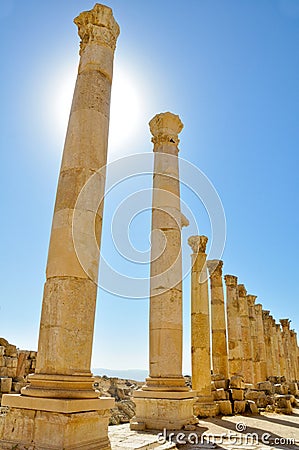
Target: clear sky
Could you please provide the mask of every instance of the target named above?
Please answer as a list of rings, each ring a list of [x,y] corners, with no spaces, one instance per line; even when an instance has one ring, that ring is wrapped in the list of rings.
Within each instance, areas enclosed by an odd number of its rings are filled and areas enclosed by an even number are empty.
[[[185,126],[180,136],[180,156],[196,166],[208,177],[221,198],[227,222],[227,236],[224,254],[224,272],[239,276],[239,280],[276,319],[290,317],[293,328],[299,331],[298,234],[299,52],[299,0],[191,0],[184,2],[173,0],[108,0],[121,29],[115,56],[115,72],[112,99],[109,161],[135,153],[152,152],[148,122],[157,112],[170,111],[179,114]],[[3,0],[0,11],[1,55],[1,180],[2,188],[0,316],[0,335],[22,348],[35,349],[37,345],[40,311],[50,230],[61,156],[78,62],[79,40],[73,18],[95,4],[89,0],[57,1]],[[148,299],[123,298],[99,289],[92,367],[122,368],[147,368],[148,324]],[[124,261],[117,261],[111,240],[110,221],[120,202],[129,194],[151,186],[151,175],[144,175],[107,194],[103,235],[103,255],[120,270],[125,270]],[[141,252],[149,248],[150,214],[146,212],[131,223],[131,241]],[[181,197],[196,218],[200,234],[210,235],[210,224],[204,207],[183,187]],[[184,371],[190,373],[189,276],[184,281]],[[192,230],[184,230],[184,262],[188,265],[190,249],[185,241]],[[135,277],[148,275],[148,265],[136,264]],[[132,298],[136,292],[132,281]]]

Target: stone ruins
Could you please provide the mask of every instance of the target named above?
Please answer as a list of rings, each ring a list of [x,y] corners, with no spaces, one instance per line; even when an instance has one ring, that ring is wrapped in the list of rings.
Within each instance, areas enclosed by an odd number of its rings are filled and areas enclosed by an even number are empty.
[[[98,384],[90,371],[102,227],[103,201],[97,204],[99,198],[104,198],[113,60],[119,28],[109,7],[96,4],[92,10],[80,14],[75,20],[81,40],[79,67],[63,154],[52,225],[42,306],[37,358],[35,352],[20,351],[4,339],[0,339],[0,368],[3,418],[1,416],[0,449],[76,450],[109,449],[108,426],[111,410],[115,410],[114,397],[120,402],[120,388],[113,381],[105,395],[95,388]],[[196,426],[199,417],[249,412],[256,415],[261,408],[290,414],[298,396],[299,356],[296,332],[290,329],[290,319],[281,319],[279,324],[261,304],[255,304],[257,296],[247,294],[245,286],[233,275],[225,275],[225,294],[222,272],[223,261],[207,260],[206,247],[208,238],[204,236],[191,236],[188,241],[192,250],[191,291],[192,384],[182,375],[183,334],[182,305],[182,258],[181,229],[189,224],[181,211],[178,154],[179,134],[184,127],[178,115],[166,112],[155,116],[149,123],[154,147],[154,162],[152,208],[152,232],[149,335],[149,376],[141,387],[134,389],[126,407],[132,430],[177,430]],[[74,217],[76,217],[77,239],[84,252],[84,266],[79,258],[74,240]],[[78,199],[86,183],[95,176],[96,188],[87,190],[78,205]],[[94,227],[98,245],[96,252],[93,245]]]

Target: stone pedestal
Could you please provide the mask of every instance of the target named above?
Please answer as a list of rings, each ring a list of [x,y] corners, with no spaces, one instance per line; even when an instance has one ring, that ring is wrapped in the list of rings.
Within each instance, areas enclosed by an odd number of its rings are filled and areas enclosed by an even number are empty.
[[[191,257],[192,258],[191,281],[191,351],[192,373],[192,388],[197,394],[197,399],[194,407],[194,411],[197,416],[206,417],[216,415],[216,406],[213,400],[211,390],[211,367],[210,334],[209,296],[208,289],[208,276],[206,262],[206,246],[208,238],[204,236],[191,236],[188,241],[193,253]]]
[[[236,375],[241,375],[243,370],[242,361],[242,344],[241,323],[238,299],[238,290],[237,286],[238,282],[238,277],[231,275],[225,275],[224,279],[226,284],[227,314],[228,347],[229,369],[229,373],[230,377]]]
[[[196,420],[193,414],[194,393],[187,387],[182,372],[182,273],[181,230],[183,226],[188,225],[188,220],[181,214],[179,173],[178,162],[178,135],[184,126],[179,117],[169,112],[155,115],[150,122],[150,128],[153,138],[155,156],[154,165],[152,212],[150,302],[149,339],[149,376],[144,387],[133,395],[136,400],[136,415],[131,422],[131,429],[150,428],[159,429],[168,428],[179,429],[188,423],[192,423]]]
[[[5,397],[2,404],[12,406],[6,418],[0,448],[8,441],[10,446],[25,446],[36,449],[77,449],[110,448],[107,432],[109,409],[114,402],[110,399],[98,400],[99,392],[93,389],[93,377],[90,369],[95,311],[103,203],[99,204],[104,195],[105,183],[105,167],[107,160],[107,150],[111,86],[114,52],[119,29],[110,8],[97,3],[92,10],[80,14],[75,20],[81,40],[79,67],[61,165],[49,249],[41,317],[36,372],[29,377],[30,384],[21,391],[22,395],[11,399]],[[83,187],[94,176],[93,188],[86,191],[84,197],[79,200]],[[66,400],[69,406],[65,410]]]
[[[2,396],[2,406],[9,406],[10,410],[5,420],[4,427],[4,437],[1,441],[0,448],[4,450],[15,448],[19,450],[33,449],[40,450],[87,450],[110,449],[110,445],[107,433],[111,408],[114,404],[114,399],[108,398],[70,400],[27,397],[12,394]]]
[[[213,374],[221,374],[226,379],[228,379],[228,357],[227,344],[226,329],[225,310],[223,286],[222,275],[222,271],[223,261],[217,260],[211,260],[207,262],[210,277],[211,295],[211,317],[212,339],[212,356]]]
[[[239,308],[241,324],[242,345],[243,365],[243,373],[244,379],[246,383],[253,383],[253,371],[252,352],[251,337],[250,326],[249,313],[247,299],[247,292],[243,284],[238,284],[238,292]]]

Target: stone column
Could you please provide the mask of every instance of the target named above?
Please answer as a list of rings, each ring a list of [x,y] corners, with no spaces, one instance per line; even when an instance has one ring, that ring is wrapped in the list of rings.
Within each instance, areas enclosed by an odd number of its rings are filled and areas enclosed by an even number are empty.
[[[211,390],[211,373],[210,328],[209,300],[208,283],[208,276],[206,262],[206,246],[208,239],[206,236],[192,236],[188,239],[188,243],[192,249],[191,290],[191,350],[192,372],[192,389],[197,393],[197,400],[194,407],[195,414],[198,416],[214,416],[216,413],[216,406],[213,402]]]
[[[136,416],[131,422],[131,429],[140,427],[158,429],[173,427],[179,429],[188,423],[194,421],[193,411],[194,393],[186,386],[182,371],[182,273],[181,228],[189,223],[181,213],[179,172],[178,161],[178,135],[184,127],[178,115],[167,112],[156,115],[150,122],[150,130],[153,136],[152,140],[155,154],[154,165],[152,208],[152,232],[150,297],[149,344],[149,376],[146,380],[146,385],[134,394],[134,400],[136,404]]]
[[[258,363],[258,346],[257,339],[258,341],[257,329],[257,325],[255,307],[255,303],[257,296],[251,295],[247,295],[247,299],[249,316],[250,327],[251,345],[252,358],[253,368],[253,383],[257,383],[261,379],[260,371],[260,367]]]
[[[293,356],[292,359],[293,372],[294,376],[294,381],[295,381],[299,380],[299,372],[298,361],[297,352],[298,354],[297,336],[296,332],[294,330],[290,330],[290,334],[291,348],[292,348],[291,352]]]
[[[278,336],[277,338],[276,324],[275,319],[271,316],[270,315],[271,319],[272,335],[271,339],[272,345],[273,367],[273,375],[277,377],[281,376],[280,370],[279,353]]]
[[[272,342],[271,338],[272,332],[271,326],[270,311],[268,310],[263,310],[262,313],[264,330],[265,344],[266,350],[267,372],[267,378],[274,375],[273,358],[273,353]]]
[[[261,378],[256,381],[259,382],[266,381],[267,377],[267,366],[266,351],[264,331],[263,321],[262,314],[262,305],[260,304],[256,304],[255,306],[257,333],[258,358],[259,372],[260,377]]]
[[[280,375],[281,377],[286,376],[286,361],[283,344],[282,339],[281,327],[280,324],[276,324],[276,330],[278,346],[278,357],[280,369]]]
[[[243,284],[238,284],[238,291],[239,307],[241,324],[242,344],[243,366],[243,373],[244,379],[246,383],[253,383],[253,371],[252,352],[251,339],[250,326],[249,313],[247,299],[247,292]]]
[[[228,342],[229,373],[230,377],[234,375],[243,375],[242,356],[242,345],[241,324],[239,308],[237,283],[238,279],[236,276],[230,275],[225,275],[226,291],[227,320]]]
[[[223,260],[211,260],[207,262],[210,277],[211,295],[211,313],[212,335],[212,352],[213,374],[223,375],[225,379],[228,379],[228,359],[227,344],[226,329],[225,308],[222,275]]]
[[[109,410],[114,403],[109,399],[99,399],[99,392],[94,390],[92,374],[90,370],[97,288],[97,280],[101,234],[103,205],[98,205],[104,194],[107,150],[111,86],[114,54],[119,28],[109,7],[98,4],[91,10],[80,14],[75,20],[81,40],[79,68],[70,115],[58,184],[49,249],[41,317],[36,372],[30,378],[30,385],[22,389],[22,396],[4,398],[3,405],[9,406],[19,422],[32,422],[31,426],[26,426],[22,433],[22,423],[10,430],[10,418],[5,429],[5,437],[8,441],[26,444],[33,441],[37,448],[65,449],[98,448],[110,448],[107,432]],[[93,185],[79,201],[79,196],[85,184],[94,175]]]
[[[280,319],[280,321],[282,328],[282,339],[285,357],[286,359],[286,380],[289,381],[294,381],[293,378],[292,364],[292,360],[293,356],[291,355],[290,334],[290,320],[288,319]]]

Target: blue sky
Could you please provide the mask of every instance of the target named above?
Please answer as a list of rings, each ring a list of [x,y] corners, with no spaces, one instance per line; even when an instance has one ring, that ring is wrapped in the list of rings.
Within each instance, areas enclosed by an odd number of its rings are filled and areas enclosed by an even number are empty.
[[[227,222],[227,237],[224,255],[224,273],[234,274],[276,319],[287,317],[292,318],[292,327],[299,331],[298,286],[298,207],[299,5],[298,0],[190,0],[184,3],[174,0],[133,1],[107,0],[121,29],[115,56],[115,72],[112,101],[109,161],[134,153],[152,152],[148,122],[157,113],[168,110],[179,114],[185,126],[181,134],[180,155],[206,174],[221,198]],[[79,40],[73,18],[82,11],[93,8],[94,1],[60,2],[56,0],[42,2],[12,0],[3,2],[0,13],[2,50],[1,91],[1,124],[2,188],[0,318],[1,335],[22,348],[36,349],[48,244],[58,175],[68,115],[77,68]],[[148,322],[148,301],[116,296],[99,290],[94,344],[93,367],[124,368],[147,368]],[[106,198],[103,237],[103,253],[108,256],[113,253],[110,237],[110,219],[121,192],[132,193],[137,189],[151,187],[150,175],[122,189],[117,189]],[[203,206],[183,187],[181,196],[196,217],[200,234],[210,235],[209,217]],[[151,216],[145,213],[132,224],[132,242],[141,250],[147,250]],[[184,370],[190,372],[189,277],[184,280]],[[190,250],[186,243],[189,231],[184,230],[184,259],[188,261]],[[136,267],[136,273],[148,274],[148,266]]]

